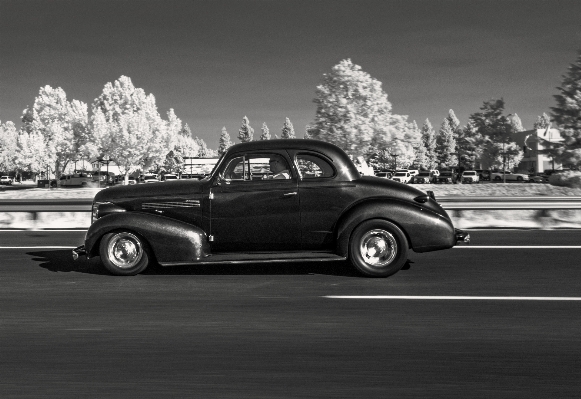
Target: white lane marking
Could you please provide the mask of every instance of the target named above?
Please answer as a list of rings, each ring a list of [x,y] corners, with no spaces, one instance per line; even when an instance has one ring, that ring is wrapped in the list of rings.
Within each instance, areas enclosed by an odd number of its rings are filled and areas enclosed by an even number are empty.
[[[577,249],[581,248],[581,246],[537,246],[533,245],[525,246],[514,246],[502,245],[496,246],[474,245],[461,245],[459,246],[453,246],[454,249],[470,248],[475,249],[499,249],[497,248],[506,249],[564,249]]]
[[[12,247],[0,247],[0,249],[73,249],[77,247],[72,246],[14,246]]]
[[[419,300],[494,300],[517,301],[581,301],[581,297],[531,297],[509,296],[390,296],[382,295],[368,296],[346,295],[342,296],[336,295],[328,295],[322,297],[332,299],[396,299]]]

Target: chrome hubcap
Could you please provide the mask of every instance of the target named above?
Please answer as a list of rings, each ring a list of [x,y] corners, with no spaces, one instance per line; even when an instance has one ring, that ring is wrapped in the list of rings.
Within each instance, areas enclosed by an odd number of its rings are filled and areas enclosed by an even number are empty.
[[[374,229],[365,233],[360,242],[360,252],[364,261],[369,265],[379,267],[388,265],[393,261],[398,251],[397,243],[393,235],[386,231],[381,229]]]
[[[134,235],[130,233],[117,233],[110,241],[107,250],[109,260],[116,266],[124,269],[134,267],[141,259],[143,254],[143,250],[139,239]]]

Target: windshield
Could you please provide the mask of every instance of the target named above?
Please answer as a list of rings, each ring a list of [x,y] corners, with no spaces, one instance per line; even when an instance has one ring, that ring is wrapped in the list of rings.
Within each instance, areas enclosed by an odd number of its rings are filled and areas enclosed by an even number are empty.
[[[394,175],[396,176],[406,176],[406,173],[400,172],[399,172]]]
[[[429,172],[421,172],[417,175],[420,176],[428,176],[430,175]]]
[[[464,175],[467,176],[475,176],[476,174],[476,172],[464,172]]]

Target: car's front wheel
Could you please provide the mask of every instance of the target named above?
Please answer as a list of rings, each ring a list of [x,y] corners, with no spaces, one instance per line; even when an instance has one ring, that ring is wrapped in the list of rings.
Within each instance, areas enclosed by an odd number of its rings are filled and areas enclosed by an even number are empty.
[[[105,234],[102,239],[100,245],[100,254],[101,260],[106,269],[116,275],[135,275],[145,270],[148,266],[150,257],[148,253],[147,243],[140,237],[132,232],[124,231]]]
[[[404,234],[399,227],[392,223],[381,219],[372,219],[362,223],[355,228],[351,236],[349,247],[349,258],[351,262],[362,274],[372,277],[386,277],[395,273],[401,269],[407,261],[408,247],[408,243]]]

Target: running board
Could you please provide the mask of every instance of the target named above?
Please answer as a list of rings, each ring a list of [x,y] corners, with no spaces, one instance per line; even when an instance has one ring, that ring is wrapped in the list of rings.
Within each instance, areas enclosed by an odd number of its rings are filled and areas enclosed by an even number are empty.
[[[286,252],[282,253],[278,252],[246,252],[244,253],[217,253],[196,261],[170,262],[159,262],[160,265],[165,267],[174,266],[199,265],[216,264],[234,264],[257,263],[278,263],[301,262],[341,261],[347,258],[328,252]]]

